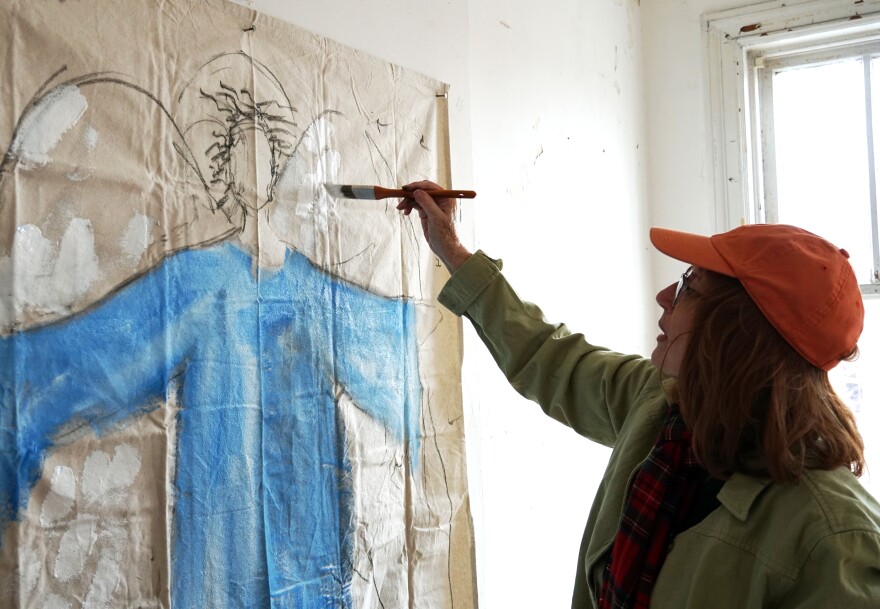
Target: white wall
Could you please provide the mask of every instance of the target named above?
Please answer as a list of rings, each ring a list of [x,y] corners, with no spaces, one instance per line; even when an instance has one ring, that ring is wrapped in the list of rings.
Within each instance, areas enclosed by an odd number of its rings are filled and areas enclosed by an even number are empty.
[[[445,1],[381,0],[255,0],[248,5],[349,45],[450,83],[450,118],[454,186],[476,188],[480,197],[468,208],[466,238],[506,262],[505,273],[524,296],[540,303],[551,320],[564,321],[593,340],[620,350],[646,352],[657,330],[647,263],[645,90],[643,84],[641,13],[638,0],[449,0]],[[543,416],[537,407],[514,394],[471,332],[466,330],[465,372],[469,468],[476,536],[480,603],[482,608],[568,607],[581,534],[608,453]]]
[[[481,197],[475,204],[476,242],[491,255],[504,258],[506,275],[523,297],[540,303],[548,319],[564,322],[598,342],[622,350],[644,350],[653,322],[648,322],[644,206],[644,161],[645,141],[640,20],[637,0],[559,0],[546,2],[470,0],[472,133],[475,186]],[[580,537],[608,452],[542,415],[538,407],[516,396],[479,345],[466,344],[467,367],[480,371],[478,398],[481,423],[475,440],[479,442],[483,498],[479,592],[483,608],[569,607]]]
[[[642,20],[644,24],[645,85],[648,97],[648,205],[652,225],[705,234],[716,233],[714,172],[702,18],[706,14],[755,3],[748,0],[661,0],[642,3]],[[658,290],[672,281],[687,266],[652,252],[653,290]]]

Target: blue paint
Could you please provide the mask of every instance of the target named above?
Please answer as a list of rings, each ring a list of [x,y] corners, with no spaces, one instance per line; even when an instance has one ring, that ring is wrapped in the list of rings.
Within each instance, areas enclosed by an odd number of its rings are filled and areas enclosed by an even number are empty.
[[[397,441],[406,441],[412,467],[419,452],[417,427],[420,399],[413,304],[405,300],[380,297],[323,273],[299,253],[289,252],[282,269],[254,278],[252,257],[229,244],[203,250],[184,250],[90,311],[51,326],[15,334],[0,341],[0,528],[23,511],[54,436],[85,422],[98,433],[115,429],[172,396],[179,405],[172,550],[172,602],[176,608],[232,607],[319,608],[350,606],[352,536],[350,470],[336,397],[340,387]]]

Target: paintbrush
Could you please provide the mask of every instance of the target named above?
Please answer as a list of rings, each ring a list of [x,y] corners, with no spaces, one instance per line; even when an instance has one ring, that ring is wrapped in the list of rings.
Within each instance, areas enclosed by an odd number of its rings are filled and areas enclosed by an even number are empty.
[[[332,198],[341,198],[365,200],[376,200],[388,198],[412,198],[413,192],[401,189],[389,189],[378,186],[360,185],[343,185],[324,183],[325,189]],[[464,198],[471,199],[476,196],[475,191],[467,190],[428,189],[422,191],[434,198]]]

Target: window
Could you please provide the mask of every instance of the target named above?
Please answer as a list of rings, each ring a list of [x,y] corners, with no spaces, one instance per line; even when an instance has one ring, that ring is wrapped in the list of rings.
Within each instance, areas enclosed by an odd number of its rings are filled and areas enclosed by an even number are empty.
[[[880,38],[867,44],[793,53],[786,51],[778,54],[750,53],[747,58],[754,88],[751,119],[756,137],[755,171],[758,177],[756,218],[762,221],[794,224],[820,234],[835,243],[845,245],[863,292],[868,295],[880,292],[880,252],[878,240],[875,145],[875,126],[880,120],[880,57]]]
[[[790,6],[770,3],[709,16],[706,22],[709,51],[713,127],[715,131],[718,230],[726,230],[744,222],[778,222],[796,225],[823,236],[848,251],[865,300],[866,323],[859,345],[861,354],[856,362],[842,362],[830,375],[836,390],[855,412],[865,443],[869,471],[861,480],[875,496],[880,497],[880,377],[875,371],[880,370],[880,245],[878,217],[878,173],[880,165],[880,2],[808,1]]]

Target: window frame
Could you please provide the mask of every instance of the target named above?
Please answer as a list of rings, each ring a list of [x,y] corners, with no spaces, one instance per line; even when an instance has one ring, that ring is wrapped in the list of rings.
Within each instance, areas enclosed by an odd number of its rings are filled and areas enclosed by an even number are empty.
[[[866,140],[869,184],[873,277],[871,282],[859,285],[863,295],[880,295],[880,226],[878,222],[878,199],[876,179],[874,113],[872,76],[871,61],[880,59],[880,32],[868,38],[860,37],[831,44],[813,45],[803,48],[779,50],[769,49],[746,53],[747,69],[751,75],[751,122],[754,154],[751,163],[755,181],[754,204],[756,221],[778,222],[778,211],[773,93],[773,78],[781,71],[856,59],[862,62],[865,91],[865,119],[868,136]]]
[[[880,0],[784,0],[765,3],[704,16],[704,71],[707,81],[715,179],[715,214],[716,232],[723,232],[744,224],[762,221],[761,194],[764,167],[759,161],[761,151],[753,149],[761,142],[760,124],[750,116],[756,106],[754,76],[754,66],[749,67],[749,58],[795,55],[800,47],[812,49],[836,45],[845,39],[856,40],[880,34]],[[880,445],[880,435],[871,432],[876,427],[862,427],[869,465]],[[880,285],[872,284],[862,291],[866,306],[876,309],[880,304]],[[870,477],[870,466],[868,477],[861,480],[868,490],[880,498],[879,484]],[[845,392],[850,390],[851,380],[842,366],[837,381],[845,383]],[[859,412],[860,398],[854,407],[855,414],[871,422],[870,416]],[[856,377],[856,387],[861,384],[860,375]],[[865,371],[866,378],[874,376]],[[871,318],[878,323],[876,315]]]
[[[753,130],[758,128],[750,117],[755,101],[749,58],[771,51],[778,53],[790,52],[800,47],[814,47],[834,45],[844,40],[880,36],[880,0],[864,0],[855,4],[852,0],[804,0],[800,2],[777,0],[705,15],[703,19],[705,59],[712,131],[712,144],[715,173],[716,230],[722,232],[743,224],[763,220],[760,209],[761,167],[756,164],[756,153],[753,142],[761,140]]]

